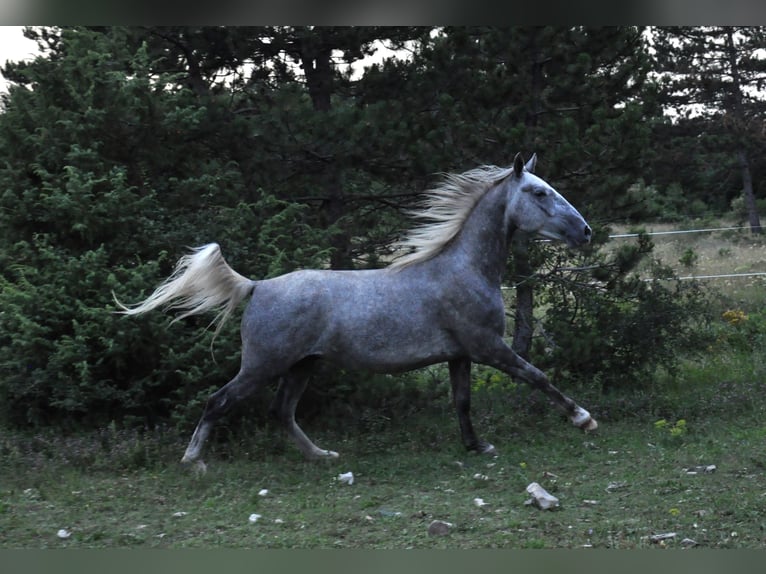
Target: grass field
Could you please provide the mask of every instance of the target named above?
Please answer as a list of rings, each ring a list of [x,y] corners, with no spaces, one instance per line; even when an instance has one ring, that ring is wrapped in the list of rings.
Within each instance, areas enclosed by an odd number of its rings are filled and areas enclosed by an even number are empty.
[[[506,396],[488,391],[476,395],[473,410],[477,430],[500,450],[495,459],[466,453],[460,445],[456,421],[447,395],[402,420],[381,418],[373,426],[316,419],[305,426],[318,445],[340,451],[339,461],[309,464],[272,426],[253,426],[210,444],[207,473],[199,477],[178,464],[188,436],[169,431],[138,432],[112,428],[63,438],[49,432],[0,435],[0,548],[13,548],[523,548],[766,548],[766,418],[766,373],[760,344],[735,352],[723,344],[698,357],[684,361],[676,378],[661,374],[643,391],[603,396],[592,390],[562,387],[600,420],[599,431],[585,435],[524,388]],[[764,269],[763,242],[742,234],[656,239],[657,253],[682,274],[684,257],[696,274]],[[754,315],[763,307],[762,282],[758,279],[719,284],[720,298],[710,303]],[[560,508],[546,511],[527,504],[526,486],[535,480],[560,500]],[[445,535],[429,535],[428,528],[435,519],[452,524]],[[355,475],[351,485],[340,482],[337,475],[350,471]],[[246,428],[249,421],[239,418],[229,424]]]
[[[4,443],[0,507],[0,542],[6,548],[108,547],[357,548],[630,548],[647,547],[758,548],[766,546],[766,520],[762,511],[766,496],[766,431],[761,408],[740,404],[738,417],[716,415],[661,422],[640,419],[605,422],[597,433],[585,435],[556,415],[507,414],[482,417],[501,453],[495,458],[466,454],[459,445],[450,412],[425,414],[406,428],[393,421],[373,445],[368,436],[317,433],[322,443],[339,449],[343,457],[334,463],[305,463],[289,444],[274,446],[265,435],[257,434],[248,442],[217,446],[208,458],[209,471],[197,477],[176,463],[184,443],[170,435],[121,435],[110,445],[98,437],[59,440],[38,438],[23,453]],[[560,500],[560,509],[544,511],[525,504],[527,484],[535,480]],[[429,536],[427,527],[435,519],[453,524],[445,536]],[[354,472],[354,484],[337,481],[338,473]],[[706,473],[695,467],[715,465],[715,472]],[[675,534],[655,543],[652,535]],[[46,441],[66,450],[48,451]]]
[[[679,277],[741,274],[766,272],[766,238],[752,235],[748,230],[731,230],[691,233],[660,235],[664,232],[700,229],[731,228],[741,226],[737,221],[719,220],[712,222],[703,221],[690,223],[684,226],[666,223],[642,225],[637,228],[650,233],[659,233],[651,237],[654,244],[654,256],[673,268]],[[703,279],[727,299],[747,304],[760,305],[764,299],[762,290],[766,285],[766,276],[728,277]],[[614,226],[612,234],[630,233],[634,228],[623,226]],[[612,239],[612,245],[634,240],[629,238]]]

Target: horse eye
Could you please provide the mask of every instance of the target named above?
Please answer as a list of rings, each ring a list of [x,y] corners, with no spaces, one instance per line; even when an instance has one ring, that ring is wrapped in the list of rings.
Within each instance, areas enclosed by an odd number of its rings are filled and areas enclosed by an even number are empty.
[[[542,188],[536,188],[533,193],[534,193],[535,197],[542,198],[546,197],[548,195],[547,190],[546,190]]]

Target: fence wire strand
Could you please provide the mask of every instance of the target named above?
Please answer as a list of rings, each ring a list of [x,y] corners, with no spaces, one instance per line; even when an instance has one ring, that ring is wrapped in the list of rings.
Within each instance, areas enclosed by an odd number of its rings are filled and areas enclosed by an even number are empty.
[[[734,227],[707,228],[684,230],[677,230],[637,233],[614,234],[607,236],[611,239],[631,238],[643,235],[653,236],[668,235],[673,235],[722,231],[729,231],[750,229],[750,226],[732,226]],[[749,273],[737,273],[714,275],[693,275],[673,278],[667,280],[695,280],[725,278],[732,278],[751,277],[766,276],[766,272],[753,272]],[[579,271],[589,270],[589,267],[581,268],[563,268],[558,270]],[[541,239],[540,242],[553,242],[549,239]],[[645,279],[645,281],[651,281],[651,279]]]

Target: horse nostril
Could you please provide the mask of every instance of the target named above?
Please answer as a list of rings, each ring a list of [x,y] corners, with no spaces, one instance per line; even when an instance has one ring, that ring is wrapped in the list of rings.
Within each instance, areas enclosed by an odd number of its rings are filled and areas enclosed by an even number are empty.
[[[592,235],[592,231],[590,227],[587,224],[584,229],[584,235],[587,240],[590,241]]]

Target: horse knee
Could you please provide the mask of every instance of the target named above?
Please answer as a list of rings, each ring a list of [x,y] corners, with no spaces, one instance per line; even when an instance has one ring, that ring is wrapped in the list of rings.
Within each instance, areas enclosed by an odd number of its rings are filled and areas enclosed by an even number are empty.
[[[293,415],[283,404],[277,405],[272,404],[269,410],[269,414],[275,421],[283,426],[287,426],[291,423],[293,419]]]
[[[206,403],[203,415],[203,419],[210,421],[214,421],[220,418],[228,412],[233,405],[233,402],[226,392],[222,389],[210,395]]]
[[[281,420],[280,415],[280,411],[277,405],[273,402],[272,402],[269,407],[267,412],[270,418],[278,422]]]
[[[456,390],[453,394],[453,403],[458,413],[469,413],[471,406],[471,400],[469,392],[460,391]]]

